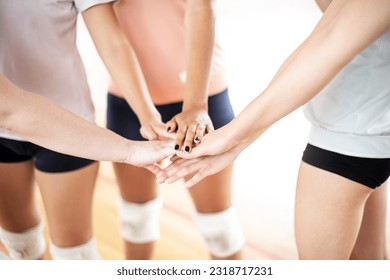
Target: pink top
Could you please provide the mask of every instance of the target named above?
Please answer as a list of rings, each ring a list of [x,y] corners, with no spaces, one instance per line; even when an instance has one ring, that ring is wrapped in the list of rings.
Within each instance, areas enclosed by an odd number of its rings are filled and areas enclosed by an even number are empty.
[[[185,90],[186,67],[185,62],[185,32],[184,19],[185,15],[186,1],[182,0],[123,0],[114,6],[118,20],[122,28],[130,42],[138,58],[154,104],[159,105],[182,101]],[[209,94],[212,95],[223,91],[227,86],[227,82],[223,59],[223,51],[217,43],[215,46],[211,70],[209,88]],[[122,96],[116,86],[111,82],[109,91],[115,95]]]

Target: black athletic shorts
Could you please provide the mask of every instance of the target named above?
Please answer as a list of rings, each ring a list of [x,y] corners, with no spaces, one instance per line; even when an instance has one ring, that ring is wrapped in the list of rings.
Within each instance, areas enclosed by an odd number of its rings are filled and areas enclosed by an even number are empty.
[[[308,144],[303,154],[302,160],[306,163],[319,168],[339,175],[366,186],[370,188],[374,189],[382,185],[390,177],[390,159],[388,158],[382,159],[357,157],[344,155],[319,148],[315,146]]]
[[[107,128],[127,139],[136,140],[145,140],[140,133],[140,124],[136,115],[127,103],[125,99],[118,97],[108,93],[107,102]],[[220,128],[230,122],[234,117],[233,110],[229,98],[228,91],[227,89],[222,92],[208,98],[208,112],[214,127],[216,129]],[[182,111],[183,102],[181,102],[164,105],[157,105],[156,108],[160,112],[163,122],[166,123]]]
[[[72,171],[82,168],[94,162],[91,160],[67,155],[55,152],[29,142],[6,139],[7,138],[0,138],[0,163],[17,163],[25,161],[33,160],[37,169],[43,172],[58,173]]]

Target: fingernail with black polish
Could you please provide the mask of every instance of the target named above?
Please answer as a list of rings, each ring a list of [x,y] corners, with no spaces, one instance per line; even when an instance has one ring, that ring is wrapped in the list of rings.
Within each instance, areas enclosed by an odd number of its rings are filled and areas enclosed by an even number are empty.
[[[200,140],[198,136],[197,138],[196,136],[195,141],[199,141]]]
[[[180,149],[179,148],[179,145],[177,143],[174,148],[176,150]]]
[[[190,147],[188,146],[186,146],[185,149],[186,152],[189,152],[190,151]]]
[[[168,127],[167,130],[167,132],[170,132],[171,128],[172,127]]]

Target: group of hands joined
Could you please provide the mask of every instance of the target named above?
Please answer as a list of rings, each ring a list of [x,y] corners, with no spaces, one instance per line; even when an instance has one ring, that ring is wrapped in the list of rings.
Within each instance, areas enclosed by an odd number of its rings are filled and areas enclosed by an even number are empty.
[[[214,174],[228,166],[238,155],[240,151],[230,135],[231,128],[227,125],[215,131],[206,109],[192,109],[183,112],[175,116],[169,121],[165,123],[161,120],[161,116],[155,116],[151,119],[141,123],[141,127],[140,131],[142,136],[150,141],[132,141],[133,149],[127,162],[137,166],[144,167],[156,174],[156,183],[172,183],[184,177],[187,179],[185,185],[188,188],[193,186],[207,176]],[[164,168],[160,165],[161,161],[169,157],[170,164]]]

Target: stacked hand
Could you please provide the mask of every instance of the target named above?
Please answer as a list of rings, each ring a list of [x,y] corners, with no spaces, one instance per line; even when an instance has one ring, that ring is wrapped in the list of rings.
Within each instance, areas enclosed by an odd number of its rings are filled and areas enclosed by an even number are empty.
[[[188,175],[194,174],[191,179],[186,182],[185,187],[191,187],[206,177],[216,173],[228,166],[238,155],[241,149],[237,146],[229,125],[215,131],[209,116],[205,110],[189,110],[178,114],[165,124],[160,120],[156,119],[143,123],[141,129],[141,135],[151,141],[145,142],[137,142],[133,157],[142,160],[134,161],[131,164],[145,167],[157,175],[157,183],[172,183]],[[168,157],[171,157],[171,164],[163,169],[156,163]]]
[[[176,155],[171,159],[172,163],[167,167],[157,173],[157,183],[172,183],[186,176],[193,174],[192,178],[185,183],[185,187],[191,187],[206,177],[214,174],[220,171],[229,165],[238,155],[241,149],[229,135],[229,129],[226,125],[225,127],[209,133],[205,135],[195,147],[194,146],[190,152],[181,151],[177,151]]]

